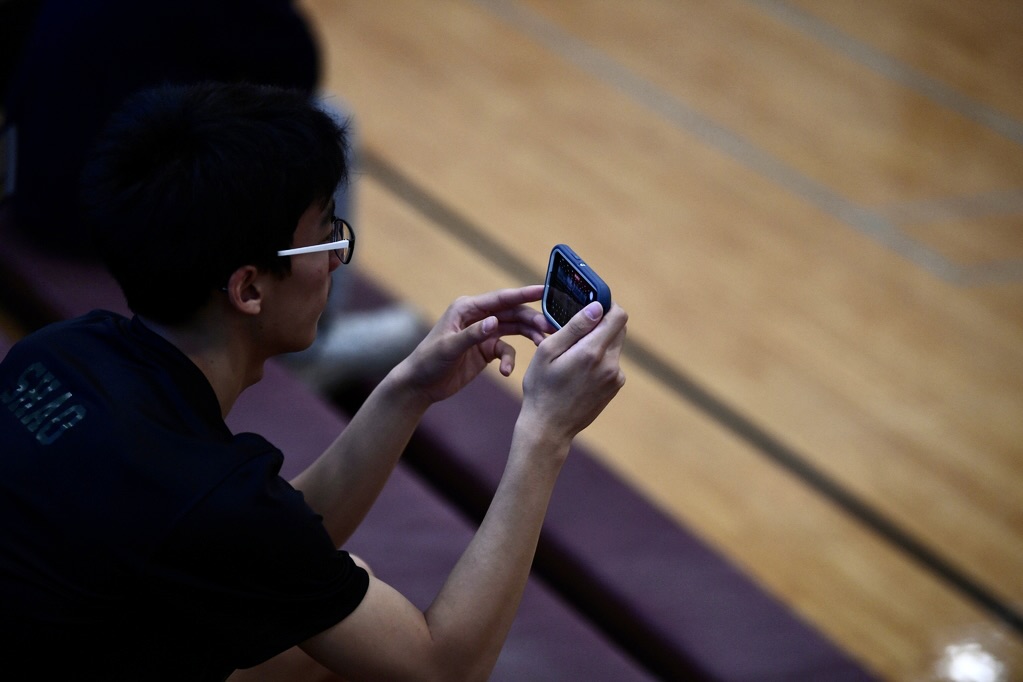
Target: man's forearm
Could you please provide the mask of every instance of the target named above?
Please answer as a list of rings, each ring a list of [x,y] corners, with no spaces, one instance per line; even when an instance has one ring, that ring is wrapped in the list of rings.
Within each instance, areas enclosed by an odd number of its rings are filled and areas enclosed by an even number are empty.
[[[569,448],[569,442],[549,442],[520,419],[505,472],[479,529],[425,615],[435,641],[445,643],[455,658],[471,668],[459,671],[458,679],[485,679],[496,661],[514,619],[531,568],[542,526],[557,477]]]
[[[302,646],[320,662],[342,675],[363,679],[486,680],[496,662],[513,621],[529,575],[543,521],[556,480],[568,448],[568,442],[545,442],[535,429],[517,427],[505,472],[484,520],[430,607],[423,613],[392,588],[374,578],[362,603],[354,612],[331,629],[305,642]]]

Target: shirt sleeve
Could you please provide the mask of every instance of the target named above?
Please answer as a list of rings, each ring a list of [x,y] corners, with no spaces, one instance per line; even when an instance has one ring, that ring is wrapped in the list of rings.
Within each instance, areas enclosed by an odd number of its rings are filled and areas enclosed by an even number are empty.
[[[368,574],[345,552],[334,547],[320,517],[304,501],[303,495],[278,476],[281,458],[275,451],[250,459],[190,510],[169,536],[152,562],[148,595],[184,626],[195,629],[198,646],[216,642],[220,655],[226,656],[237,668],[254,665],[329,628],[349,615],[361,602],[368,588]]]

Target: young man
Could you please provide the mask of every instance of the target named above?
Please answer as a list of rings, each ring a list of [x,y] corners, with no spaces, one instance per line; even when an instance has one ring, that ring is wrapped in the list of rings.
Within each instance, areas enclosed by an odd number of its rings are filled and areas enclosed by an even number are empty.
[[[98,247],[136,316],[129,319],[101,311],[44,329],[14,346],[0,368],[0,640],[7,664],[44,665],[53,678],[219,680],[297,645],[327,668],[349,679],[485,679],[497,659],[525,584],[550,495],[573,438],[596,417],[624,384],[619,362],[628,316],[616,306],[606,315],[593,303],[557,333],[529,304],[540,299],[541,285],[457,299],[414,352],[385,378],[328,450],[290,484],[277,476],[283,455],[258,435],[230,433],[222,421],[242,391],[260,379],[266,359],[310,345],[327,298],[331,272],[352,257],[356,238],[348,224],[333,217],[330,196],[346,176],[344,131],[299,93],[254,86],[206,84],[148,91],[131,99],[107,131],[83,184]],[[424,613],[340,550],[376,499],[425,409],[459,390],[493,360],[509,376],[516,360],[506,335],[524,335],[539,346],[523,380],[524,396],[503,478],[484,521],[434,602]]]

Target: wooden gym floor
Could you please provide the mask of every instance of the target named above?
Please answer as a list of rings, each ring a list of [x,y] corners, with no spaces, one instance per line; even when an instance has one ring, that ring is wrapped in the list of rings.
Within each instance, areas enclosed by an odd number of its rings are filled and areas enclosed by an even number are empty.
[[[361,235],[358,267],[432,319],[457,295],[541,280],[550,246],[568,242],[605,278],[631,316],[626,389],[582,439],[613,469],[868,667],[889,680],[948,679],[952,654],[1008,679],[1023,677],[1023,132],[1023,4],[1010,0],[965,3],[958,0],[635,0],[629,3],[592,0],[302,0],[325,49],[325,90],[343,99],[357,121],[361,152],[354,221]]]

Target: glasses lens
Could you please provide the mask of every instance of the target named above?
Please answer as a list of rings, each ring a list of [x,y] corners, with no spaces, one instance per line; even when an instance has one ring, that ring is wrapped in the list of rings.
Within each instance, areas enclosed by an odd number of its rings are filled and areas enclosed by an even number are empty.
[[[350,262],[354,250],[355,242],[355,238],[354,233],[350,225],[342,219],[335,217],[333,225],[334,229],[333,241],[348,240],[348,246],[344,248],[336,249],[335,252],[342,264],[346,264]]]

